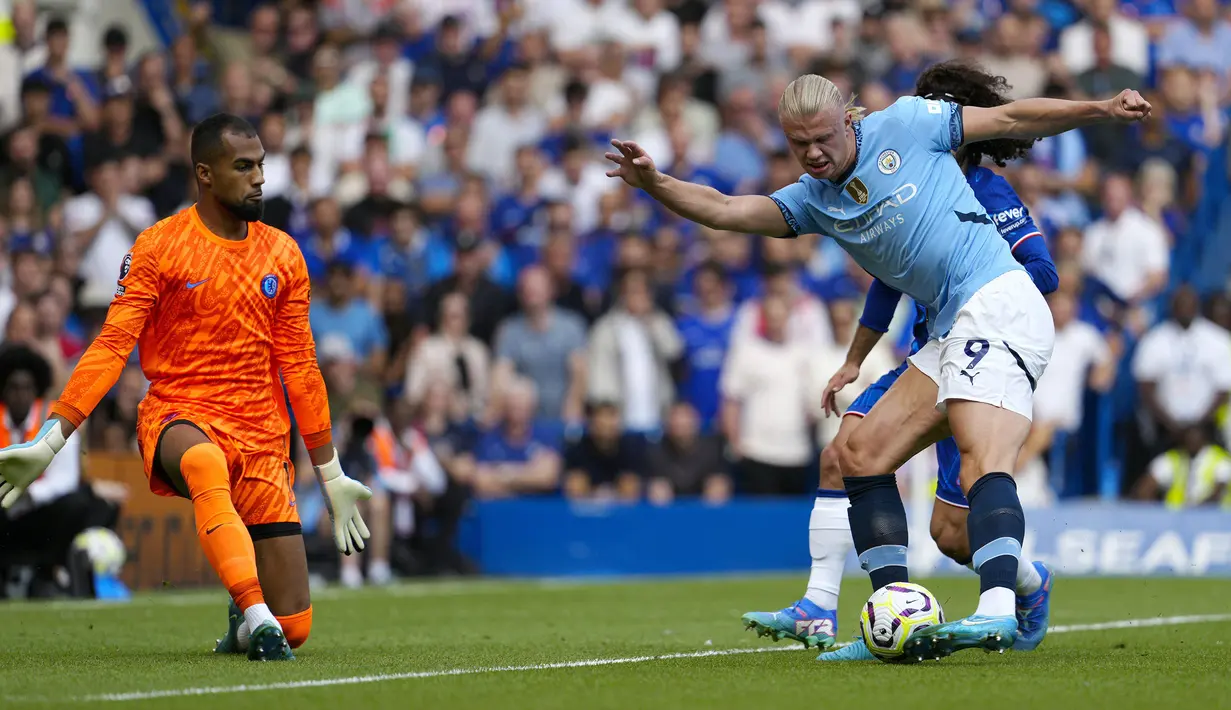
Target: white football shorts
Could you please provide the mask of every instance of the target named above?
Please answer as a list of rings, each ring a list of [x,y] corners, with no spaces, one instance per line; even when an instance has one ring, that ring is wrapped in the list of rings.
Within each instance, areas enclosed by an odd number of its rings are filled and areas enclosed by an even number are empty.
[[[938,408],[943,411],[946,400],[966,400],[986,403],[1009,410],[1031,419],[1034,389],[1050,358],[1055,340],[1054,326],[1048,304],[1026,272],[1016,270],[1002,275],[983,286],[959,311],[952,328],[944,338],[930,341],[908,360],[938,385]]]

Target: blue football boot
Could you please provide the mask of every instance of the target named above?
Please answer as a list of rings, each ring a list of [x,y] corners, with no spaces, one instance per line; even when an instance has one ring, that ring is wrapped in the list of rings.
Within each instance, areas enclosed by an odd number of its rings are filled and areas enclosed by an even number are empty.
[[[837,628],[836,611],[823,609],[806,599],[801,599],[793,605],[776,612],[750,612],[743,615],[742,620],[746,629],[756,629],[758,636],[770,636],[775,642],[787,638],[802,642],[806,648],[817,648],[826,649],[834,645]]]
[[[1018,596],[1016,600],[1017,638],[1013,645],[1013,650],[1030,651],[1038,647],[1046,635],[1049,623],[1050,603],[1050,594],[1055,574],[1044,564],[1036,561],[1032,562],[1042,579],[1042,585],[1037,591],[1026,596]]]
[[[858,634],[853,640],[845,644],[840,648],[820,654],[815,660],[825,662],[868,661],[878,660],[868,648],[862,636]]]
[[[929,627],[913,633],[904,646],[904,657],[918,661],[943,658],[957,651],[973,648],[983,648],[989,651],[1001,652],[1013,646],[1017,635],[1017,619],[1013,616],[996,617],[973,615],[966,618]]]

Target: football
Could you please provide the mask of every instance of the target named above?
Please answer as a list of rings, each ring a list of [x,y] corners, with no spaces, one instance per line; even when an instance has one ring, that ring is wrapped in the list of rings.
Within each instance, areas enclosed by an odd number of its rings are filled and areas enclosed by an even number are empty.
[[[910,583],[895,583],[886,586],[873,593],[862,610],[860,620],[860,629],[865,643],[872,654],[884,661],[893,661],[901,659],[905,642],[913,632],[944,622],[943,610],[933,594],[921,585]]]

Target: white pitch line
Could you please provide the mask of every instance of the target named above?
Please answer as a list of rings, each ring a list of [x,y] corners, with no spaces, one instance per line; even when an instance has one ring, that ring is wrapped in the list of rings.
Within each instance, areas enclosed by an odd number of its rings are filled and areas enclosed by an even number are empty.
[[[524,665],[463,668],[312,680],[293,681],[266,684],[223,686],[103,694],[74,698],[77,702],[115,702],[260,691],[281,690],[374,683],[391,681],[495,673],[522,672],[617,665],[681,659],[701,658],[784,651],[805,650],[796,646],[765,646],[753,648],[727,649],[615,658],[606,658]],[[1055,626],[1048,630],[1050,634],[1059,634],[1230,621],[1231,614],[1211,614],[1131,619],[1097,623]]]

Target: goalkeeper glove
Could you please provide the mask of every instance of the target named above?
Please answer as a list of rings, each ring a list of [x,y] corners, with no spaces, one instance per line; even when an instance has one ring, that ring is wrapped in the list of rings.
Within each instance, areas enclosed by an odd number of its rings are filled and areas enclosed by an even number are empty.
[[[321,486],[333,529],[335,543],[339,552],[348,555],[353,551],[362,551],[365,545],[364,541],[370,537],[370,533],[357,508],[358,501],[371,499],[373,493],[368,487],[346,476],[343,472],[335,449],[334,455],[328,463],[314,468]]]
[[[40,476],[65,444],[60,421],[49,418],[32,441],[14,445],[0,449],[0,505],[5,509],[11,508],[20,498],[30,484]]]

